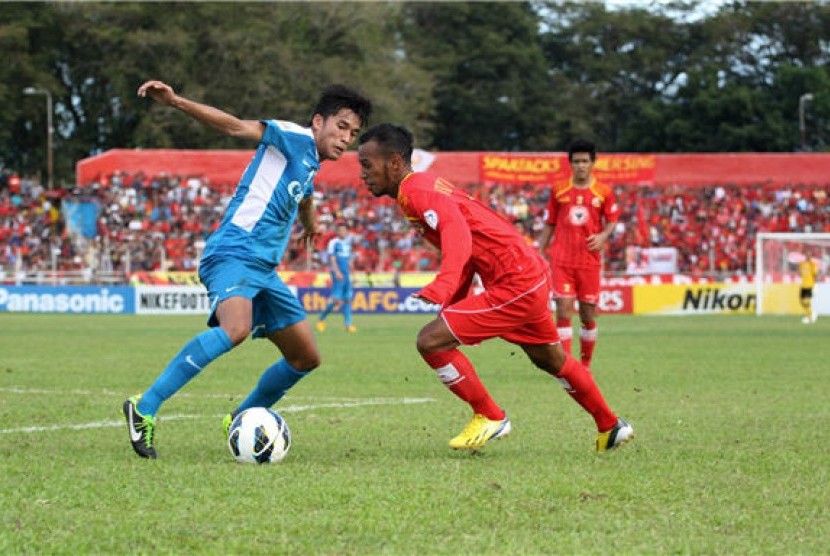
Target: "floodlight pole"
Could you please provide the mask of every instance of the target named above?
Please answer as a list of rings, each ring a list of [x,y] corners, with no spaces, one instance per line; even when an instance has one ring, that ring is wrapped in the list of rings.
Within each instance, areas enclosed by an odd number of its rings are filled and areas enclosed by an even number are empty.
[[[51,93],[47,89],[32,87],[27,87],[23,89],[23,94],[28,95],[35,95],[42,94],[46,96],[47,119],[47,186],[49,190],[53,189],[53,102]]]
[[[801,151],[806,153],[807,149],[806,129],[805,118],[805,107],[806,103],[812,101],[815,96],[811,93],[805,93],[800,96],[799,103],[799,126],[801,142]]]

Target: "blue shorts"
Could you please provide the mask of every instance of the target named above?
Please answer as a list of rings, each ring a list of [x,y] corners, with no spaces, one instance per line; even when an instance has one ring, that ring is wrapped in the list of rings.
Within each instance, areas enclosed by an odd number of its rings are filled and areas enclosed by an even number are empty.
[[[349,276],[344,276],[344,280],[336,280],[333,272],[331,275],[332,280],[331,293],[332,298],[345,301],[351,301],[353,294],[353,290],[351,280]]]
[[[211,312],[207,326],[214,327],[219,325],[215,312],[219,303],[231,297],[240,296],[253,300],[253,338],[265,337],[272,333],[307,319],[306,314],[298,299],[281,280],[272,265],[264,265],[255,261],[215,255],[201,261],[199,272],[200,279],[208,291],[211,302]]]

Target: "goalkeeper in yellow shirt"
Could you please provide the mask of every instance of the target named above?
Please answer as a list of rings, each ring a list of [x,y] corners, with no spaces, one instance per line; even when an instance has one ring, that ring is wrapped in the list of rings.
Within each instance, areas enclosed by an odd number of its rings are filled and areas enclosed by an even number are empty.
[[[818,317],[812,306],[813,291],[818,275],[818,264],[811,254],[809,254],[798,266],[801,281],[800,294],[800,303],[804,312],[804,316],[801,323],[807,324],[814,323]]]

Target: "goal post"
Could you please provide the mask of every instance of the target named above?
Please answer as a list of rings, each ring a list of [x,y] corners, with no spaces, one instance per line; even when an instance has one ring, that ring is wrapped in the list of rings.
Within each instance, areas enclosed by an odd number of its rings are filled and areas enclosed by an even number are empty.
[[[814,291],[813,305],[819,314],[830,314],[830,283],[823,281],[830,267],[830,233],[773,233],[764,232],[756,234],[755,260],[756,314],[797,314],[801,310],[798,301],[798,294],[800,286],[800,276],[798,272],[798,264],[810,256],[818,261],[819,271],[819,278]]]

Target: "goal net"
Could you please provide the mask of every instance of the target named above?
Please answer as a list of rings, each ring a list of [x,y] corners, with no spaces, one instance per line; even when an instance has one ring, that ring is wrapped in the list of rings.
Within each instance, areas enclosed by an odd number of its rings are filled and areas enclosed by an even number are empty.
[[[798,265],[809,257],[817,261],[820,275],[813,290],[813,308],[819,314],[830,314],[830,282],[826,281],[830,267],[830,233],[759,233],[756,237],[756,271],[755,275],[756,295],[756,314],[799,314],[802,310],[798,300],[801,283]]]

